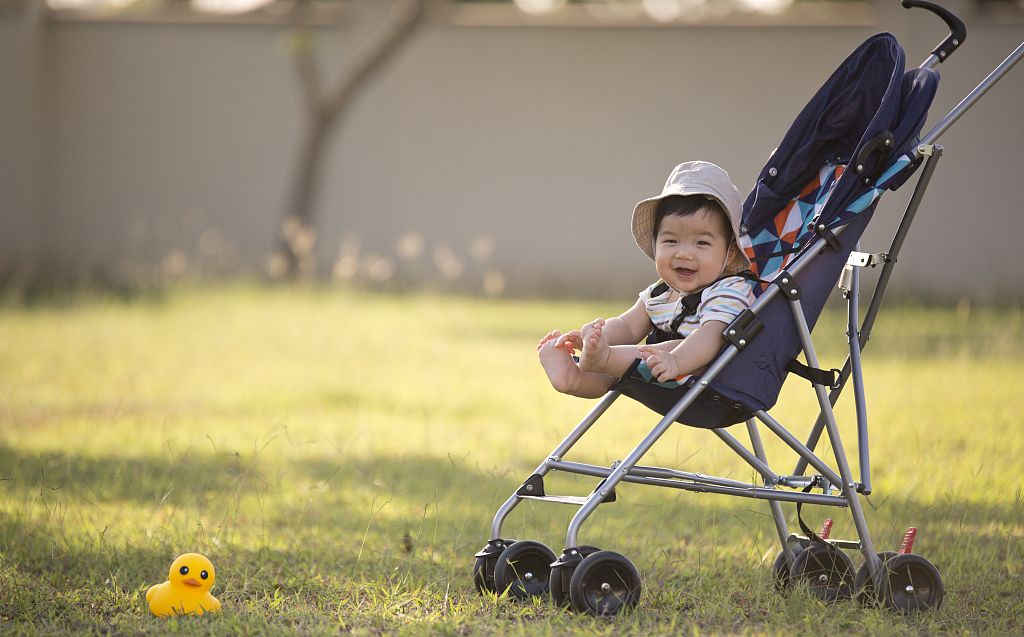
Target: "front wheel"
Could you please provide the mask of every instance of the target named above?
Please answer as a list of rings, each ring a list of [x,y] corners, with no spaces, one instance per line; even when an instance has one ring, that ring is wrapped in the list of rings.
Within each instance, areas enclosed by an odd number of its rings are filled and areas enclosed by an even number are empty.
[[[577,612],[597,616],[613,616],[625,610],[633,608],[638,604],[641,593],[641,582],[638,571],[629,560],[620,554],[609,551],[600,551],[585,558],[574,571],[569,588],[570,599],[573,607]]]
[[[566,554],[552,565],[549,588],[552,600],[555,605],[563,607],[570,605],[569,590],[572,575],[577,565],[588,556],[601,550],[597,547],[589,545],[584,545],[573,549],[569,549],[570,553],[569,557],[575,561],[571,563],[561,563],[566,559]],[[571,555],[571,551],[576,551],[575,555]]]
[[[549,587],[551,565],[556,559],[554,552],[541,542],[526,540],[513,543],[500,554],[494,569],[494,582],[496,590],[501,593],[507,590],[512,597],[522,599],[547,594]]]

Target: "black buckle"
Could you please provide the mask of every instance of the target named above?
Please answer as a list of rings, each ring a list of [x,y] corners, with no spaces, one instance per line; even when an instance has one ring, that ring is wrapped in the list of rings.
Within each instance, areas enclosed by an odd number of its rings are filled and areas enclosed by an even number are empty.
[[[723,333],[724,338],[741,351],[758,335],[765,326],[750,309],[746,309],[738,315],[734,321],[727,326]]]

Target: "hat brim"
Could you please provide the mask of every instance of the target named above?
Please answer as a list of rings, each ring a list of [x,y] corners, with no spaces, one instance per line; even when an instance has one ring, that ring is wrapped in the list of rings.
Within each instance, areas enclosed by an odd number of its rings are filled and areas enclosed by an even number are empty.
[[[654,228],[656,213],[659,202],[665,197],[676,193],[668,193],[639,202],[634,209],[631,222],[631,230],[637,245],[651,260],[655,260],[654,244],[655,246]],[[733,235],[732,246],[733,254],[722,273],[731,276],[750,269],[751,263],[743,250],[737,242],[738,230],[737,224],[733,221],[732,225]],[[716,197],[712,197],[724,210],[728,209],[724,202]]]

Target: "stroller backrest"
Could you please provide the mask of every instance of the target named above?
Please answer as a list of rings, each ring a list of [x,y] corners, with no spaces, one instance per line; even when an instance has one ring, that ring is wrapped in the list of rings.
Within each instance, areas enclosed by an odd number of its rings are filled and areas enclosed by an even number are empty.
[[[911,176],[918,164],[913,151],[937,87],[938,73],[930,69],[915,69],[904,73],[904,51],[892,34],[884,33],[869,38],[844,61],[799,115],[761,173],[745,204],[740,241],[761,280],[771,281],[783,268],[809,255],[807,249],[814,239],[840,226],[847,226],[833,245],[839,249],[827,250],[795,278],[804,291],[801,302],[807,323],[812,329],[884,190],[897,188]],[[772,408],[787,375],[785,367],[802,350],[787,301],[780,295],[757,313],[765,329],[727,366],[711,386],[736,408],[749,412]],[[887,133],[892,136],[888,152],[863,152]],[[755,286],[755,294],[759,296],[768,285]],[[865,184],[865,175],[874,174],[876,178]]]
[[[739,239],[760,279],[771,280],[817,236],[816,227],[834,228],[869,208],[885,188],[896,189],[911,175],[909,150],[915,146],[939,79],[934,70],[917,69],[904,73],[904,50],[890,33],[881,33],[867,40],[844,61],[798,116],[765,167],[744,205],[743,228],[747,231]],[[892,145],[883,152],[871,152],[861,157],[861,171],[845,169],[849,162],[863,153],[864,148],[887,133],[892,135]],[[862,176],[871,174],[882,160],[886,164],[877,168],[885,173],[866,185]],[[767,285],[763,285],[755,291],[759,295]]]

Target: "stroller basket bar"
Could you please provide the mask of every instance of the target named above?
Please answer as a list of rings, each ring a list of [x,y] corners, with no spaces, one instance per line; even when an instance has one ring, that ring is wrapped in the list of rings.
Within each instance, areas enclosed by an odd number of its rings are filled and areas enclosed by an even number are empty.
[[[697,474],[687,474],[691,477],[686,480],[666,477],[648,477],[656,475],[665,475],[671,473],[681,473],[665,469],[653,468],[648,472],[635,467],[627,474],[622,474],[618,481],[630,483],[679,489],[693,492],[723,494],[763,500],[769,500],[843,507],[848,506],[847,497],[830,495],[785,491],[779,490],[772,487],[760,487],[745,483],[714,478],[694,479]],[[549,468],[606,479],[616,474],[616,470],[607,467],[564,461],[550,461]],[[526,496],[531,499],[552,499],[548,496],[540,497]],[[561,503],[566,496],[553,496]],[[583,498],[585,506],[593,498]],[[602,492],[606,492],[607,488],[602,488]]]

